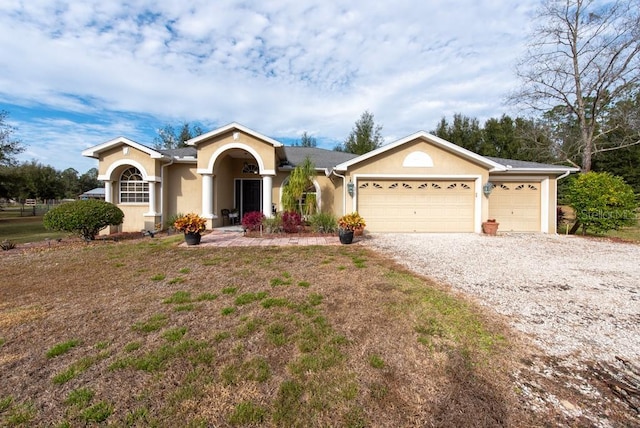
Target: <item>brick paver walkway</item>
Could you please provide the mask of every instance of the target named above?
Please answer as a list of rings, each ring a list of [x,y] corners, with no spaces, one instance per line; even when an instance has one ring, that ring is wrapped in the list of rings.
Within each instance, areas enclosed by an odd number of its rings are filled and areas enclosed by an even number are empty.
[[[210,233],[203,235],[201,240],[200,247],[205,246],[223,247],[258,246],[300,246],[323,245],[340,245],[338,236],[304,237],[294,235],[290,235],[281,237],[245,237],[242,232],[226,231],[219,231],[215,230]],[[354,239],[354,243],[357,243],[357,239]]]

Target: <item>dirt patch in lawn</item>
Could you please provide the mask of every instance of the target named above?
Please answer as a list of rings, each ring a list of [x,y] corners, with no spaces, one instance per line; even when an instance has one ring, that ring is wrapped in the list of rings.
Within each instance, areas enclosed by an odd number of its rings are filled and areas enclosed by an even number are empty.
[[[535,426],[567,421],[564,415],[533,412],[524,395],[515,390],[511,375],[524,357],[523,347],[498,316],[490,316],[481,308],[366,248],[347,246],[262,248],[178,248],[182,236],[165,238],[82,244],[9,254],[1,258],[0,275],[7,280],[0,287],[0,425],[73,426],[93,424],[187,426],[466,426]]]

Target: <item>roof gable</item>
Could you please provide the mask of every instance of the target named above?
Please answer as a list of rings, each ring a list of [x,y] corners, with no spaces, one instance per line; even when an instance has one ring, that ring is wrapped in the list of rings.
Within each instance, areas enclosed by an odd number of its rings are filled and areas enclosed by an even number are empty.
[[[418,132],[369,152],[347,161],[336,165],[335,170],[342,171],[346,171],[349,167],[394,149],[403,145],[420,139],[453,153],[461,157],[486,167],[491,171],[505,171],[506,167],[488,158],[484,157],[438,137],[423,131]]]
[[[202,142],[234,130],[240,131],[250,135],[257,139],[264,141],[271,144],[275,148],[283,147],[283,144],[271,138],[257,132],[238,123],[234,122],[193,138],[185,142],[186,145],[191,146],[196,146]]]
[[[116,138],[96,146],[83,150],[82,155],[87,157],[98,158],[100,153],[122,145],[127,145],[147,154],[152,158],[163,158],[163,154],[156,150],[136,142],[125,137],[118,137]]]

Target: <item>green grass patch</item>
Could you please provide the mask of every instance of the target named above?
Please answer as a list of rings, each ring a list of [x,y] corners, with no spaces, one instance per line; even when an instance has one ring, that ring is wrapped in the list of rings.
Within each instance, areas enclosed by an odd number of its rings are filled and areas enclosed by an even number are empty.
[[[221,314],[227,316],[225,315],[230,315],[236,312],[236,308],[234,307],[225,307],[221,309]]]
[[[301,411],[304,405],[303,400],[304,391],[304,386],[300,383],[294,380],[286,380],[279,386],[277,397],[274,404],[273,419],[274,423],[279,426],[301,426],[298,422],[298,417],[302,414]]]
[[[249,304],[254,302],[259,301],[267,297],[268,293],[263,291],[261,292],[253,293],[251,292],[242,294],[236,297],[234,303],[239,306]]]
[[[53,358],[64,354],[68,352],[75,347],[80,344],[80,340],[73,339],[55,345],[47,351],[46,356],[48,358]]]
[[[241,381],[254,381],[259,383],[266,382],[271,376],[271,369],[267,361],[261,357],[255,357],[255,358],[239,363],[233,363],[224,367],[221,373],[221,377],[225,385],[236,385]]]
[[[16,404],[12,406],[7,410],[7,414],[5,417],[6,426],[10,427],[19,426],[30,426],[30,423],[36,415],[36,410],[31,402],[25,402],[27,403]]]
[[[261,303],[262,307],[268,309],[268,308],[277,307],[284,307],[289,306],[291,302],[286,298],[277,298],[272,297],[268,298],[265,298]]]
[[[105,352],[97,355],[84,357],[72,364],[66,369],[56,375],[52,378],[53,383],[60,385],[65,383],[74,378],[85,371],[97,362],[108,357],[110,355]]]
[[[192,301],[191,297],[191,293],[186,291],[177,291],[174,293],[169,297],[164,300],[163,299],[163,303],[168,304],[180,304],[189,303]]]
[[[110,344],[110,342],[108,341],[100,341],[95,344],[95,348],[98,350],[103,350],[108,348]]]
[[[216,294],[206,292],[201,294],[196,297],[196,301],[212,301],[216,299],[217,299],[218,295]]]
[[[133,352],[141,348],[141,343],[139,342],[129,342],[124,346],[124,350],[127,352]]]
[[[155,314],[145,321],[136,323],[132,327],[133,330],[143,333],[148,333],[153,332],[159,330],[166,325],[168,321],[166,315],[162,314]]]
[[[66,238],[70,235],[65,232],[50,231],[45,228],[43,224],[43,216],[30,216],[20,217],[19,210],[16,215],[11,218],[6,217],[6,211],[2,211],[3,215],[0,221],[0,236],[2,236],[2,240],[8,240],[20,244],[34,242],[39,242],[47,240],[53,240]]]
[[[216,333],[214,336],[214,342],[219,343],[230,337],[231,337],[231,333],[226,331],[224,331],[222,332]]]
[[[179,271],[179,273],[183,274],[187,274],[191,272],[191,269],[187,268],[181,268]]]
[[[298,286],[305,288],[307,288],[311,286],[310,282],[306,281],[300,281],[299,283],[298,281]]]
[[[263,323],[260,319],[250,319],[245,322],[236,328],[236,332],[235,333],[236,337],[241,338],[247,337],[251,334],[257,331]]]
[[[170,284],[170,285],[183,283],[185,280],[185,279],[181,277],[177,277],[175,278],[174,278],[167,282]]]
[[[98,403],[83,410],[80,415],[81,419],[88,423],[100,423],[106,421],[113,412],[113,406],[109,403],[105,401],[102,401]]]
[[[379,369],[380,369],[384,368],[385,364],[383,359],[379,356],[375,354],[369,356],[369,365],[374,368]]]
[[[91,389],[87,388],[80,388],[71,391],[68,395],[64,403],[71,406],[76,406],[82,408],[87,407],[93,398],[95,394]]]
[[[228,420],[231,425],[251,425],[260,424],[264,422],[267,415],[267,410],[264,408],[249,401],[245,401],[240,403],[235,407]]]
[[[225,287],[222,289],[222,293],[224,294],[231,295],[236,293],[238,289],[238,287],[237,287],[231,286],[233,287]]]
[[[174,311],[177,312],[187,312],[191,311],[195,309],[195,305],[191,303],[187,303],[189,304],[178,305],[174,307]]]
[[[165,279],[166,277],[166,275],[164,274],[156,274],[150,278],[152,279],[150,280],[155,281],[161,281]]]
[[[5,411],[10,408],[13,403],[14,400],[12,396],[7,396],[5,397],[0,399],[0,413],[4,412]]]
[[[5,339],[0,337],[0,349],[6,342],[6,340]]]
[[[158,372],[164,370],[169,361],[180,358],[185,359],[197,364],[200,363],[206,364],[210,363],[213,357],[206,342],[186,340],[161,346],[139,356],[122,358],[113,363],[109,368],[113,370],[123,369],[129,367],[148,372]]]
[[[266,329],[266,337],[269,342],[276,346],[282,346],[289,342],[287,335],[287,329],[285,325],[276,321],[275,323],[269,325]]]
[[[162,335],[162,337],[169,342],[177,342],[181,340],[187,332],[187,328],[185,327],[176,327],[165,331]]]

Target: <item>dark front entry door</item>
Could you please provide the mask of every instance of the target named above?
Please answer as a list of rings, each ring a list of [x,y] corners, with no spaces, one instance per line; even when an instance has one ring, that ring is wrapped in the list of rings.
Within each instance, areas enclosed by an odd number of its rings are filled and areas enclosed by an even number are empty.
[[[262,182],[261,180],[247,179],[241,179],[236,181],[236,193],[235,198],[237,207],[240,211],[241,218],[245,213],[255,211],[261,211],[261,188]]]

